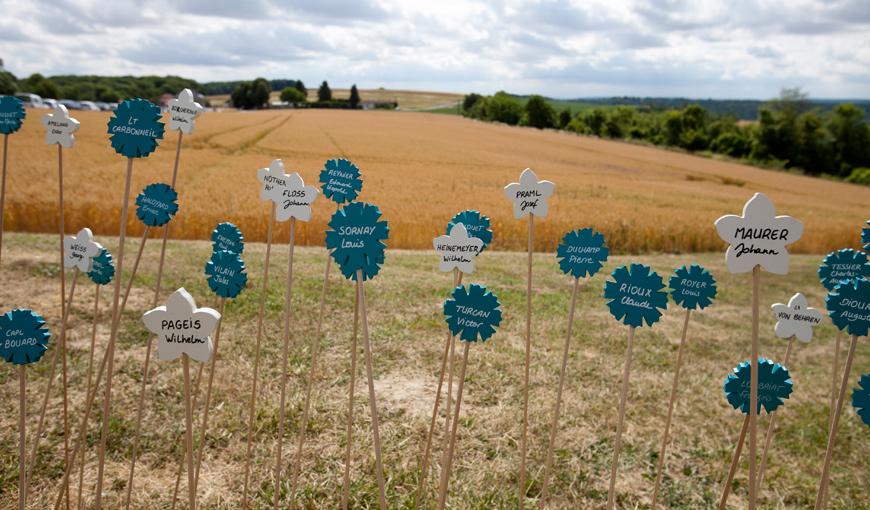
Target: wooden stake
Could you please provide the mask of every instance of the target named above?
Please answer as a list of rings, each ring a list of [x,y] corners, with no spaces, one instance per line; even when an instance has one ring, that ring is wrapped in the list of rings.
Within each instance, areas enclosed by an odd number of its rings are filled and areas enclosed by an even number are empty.
[[[718,509],[721,510],[725,510],[728,497],[731,490],[731,485],[736,472],[743,446],[750,422],[750,415],[746,414],[732,460],[726,480],[724,484],[723,491]]]
[[[687,332],[691,311],[687,309],[684,321],[674,374],[670,399],[660,452],[658,460],[657,472],[652,503],[652,510],[657,509],[657,501],[664,468],[664,464],[669,437],[671,422],[675,403],[686,340],[687,336]]]
[[[59,357],[65,361],[65,347],[66,326],[74,295],[79,272],[77,268],[74,271],[74,276],[70,291],[69,297],[61,323],[61,331],[59,337],[59,348],[54,351],[52,358],[47,384],[42,403],[35,437],[33,443],[26,481],[26,488],[29,495],[29,484],[33,476],[33,471],[36,464],[38,449],[44,427],[48,401],[52,388],[57,362]],[[63,486],[63,494],[68,495],[65,486]],[[65,462],[65,467],[69,467],[69,462]],[[65,460],[68,460],[66,453]]]
[[[263,318],[265,311],[265,305],[268,289],[270,257],[276,212],[276,204],[272,202],[270,215],[267,225],[267,240],[262,287],[259,306],[257,331],[252,389],[249,404],[249,412],[245,461],[244,478],[243,505],[245,509],[249,508],[248,491],[250,470],[251,450],[256,403],[259,367],[261,348],[261,342],[263,330]]]
[[[373,379],[373,368],[367,320],[367,312],[362,270],[357,270],[357,279],[356,283],[359,296],[363,341],[369,392],[369,403],[371,415],[376,464],[376,474],[379,490],[379,505],[381,510],[386,510],[387,506],[385,496],[385,485],[382,462],[382,456],[379,432],[379,423]]]
[[[26,378],[25,365],[20,365],[19,368],[19,450],[19,510],[25,510],[26,506],[27,485],[26,452]]]
[[[186,423],[185,442],[188,467],[188,488],[189,510],[195,510],[196,506],[196,482],[194,478],[193,453],[193,441],[192,430],[193,428],[190,383],[189,358],[187,354],[182,354],[182,359],[184,379],[185,419]]]
[[[161,288],[166,247],[170,229],[170,223],[167,223],[164,227],[164,231],[161,246],[158,269],[155,286],[154,305],[156,308]],[[176,151],[175,159],[171,181],[171,185],[174,189],[176,186],[178,170],[179,166],[181,149],[182,145],[183,134],[179,129],[179,134]]]
[[[830,406],[829,429],[833,421],[836,405],[837,385],[839,370],[839,357],[841,349],[841,337],[842,333],[838,330],[835,336],[835,347],[832,370],[832,381],[830,399]]]
[[[576,303],[579,287],[579,278],[575,278],[573,284],[571,298],[571,302],[568,314],[568,323],[566,337],[564,346],[556,401],[554,406],[553,417],[551,425],[549,441],[546,457],[545,466],[539,503],[539,508],[543,509],[546,505],[548,490],[548,484],[552,468],[553,459],[553,455],[558,427],[562,397],[570,348]]]
[[[769,449],[775,432],[775,421],[777,414],[773,413],[770,413],[767,431],[766,432],[759,469],[758,480],[756,483],[758,492],[760,492],[764,478],[765,471]],[[795,337],[793,335],[789,340],[782,365],[788,367],[789,360]]]
[[[529,391],[530,367],[530,355],[531,345],[530,341],[531,327],[532,264],[533,256],[533,214],[528,214],[528,262],[527,281],[526,312],[525,349],[523,392],[523,415],[520,448],[520,469],[518,485],[519,489],[518,505],[520,510],[524,508],[526,493],[526,465]]]
[[[93,366],[97,328],[99,317],[99,307],[101,284],[95,284],[95,288],[94,309],[92,323],[92,331],[87,372],[87,379],[86,396],[91,394],[93,378]],[[83,476],[85,461],[85,449],[83,448],[81,452],[79,471],[78,493],[77,498],[78,503],[76,508],[80,509],[83,508],[82,500],[83,486]]]
[[[122,314],[126,308],[127,301],[137,272],[144,248],[148,239],[149,227],[145,226],[140,244],[133,266],[123,298],[121,304],[119,313]]]
[[[294,461],[291,467],[291,483],[290,487],[291,509],[295,503],[295,498],[302,457],[303,449],[309,420],[311,396],[316,374],[322,325],[325,308],[325,301],[331,261],[327,252],[326,265],[319,306],[319,316],[316,330],[311,342],[311,361],[307,378],[302,418]]]
[[[858,335],[851,335],[849,349],[844,368],[841,385],[837,399],[836,410],[830,429],[819,488],[815,505],[815,510],[822,510],[827,495],[833,454],[833,449],[835,442],[839,424],[848,387],[850,374],[858,339]]]
[[[205,397],[201,427],[200,431],[197,456],[194,475],[194,484],[193,488],[195,494],[198,487],[198,483],[200,475],[200,470],[205,447],[205,438],[208,426],[209,411],[214,379],[217,367],[219,341],[224,319],[225,306],[227,298],[221,296],[219,309],[220,319],[218,323],[214,338],[214,350],[212,356],[209,372],[209,377]]]
[[[438,383],[432,415],[423,454],[421,461],[421,468],[420,481],[416,497],[415,508],[420,508],[422,503],[429,469],[430,450],[439,408],[446,366],[448,358],[451,354],[451,348],[454,344],[454,338],[448,328],[439,374]],[[461,284],[463,273],[459,272],[458,269],[454,269],[454,288]],[[449,409],[446,409],[446,424],[449,424]],[[445,441],[447,438],[449,429],[445,426]],[[452,393],[452,388],[448,387],[448,394]],[[449,378],[452,378],[452,370]]]
[[[757,426],[758,404],[758,375],[759,337],[759,312],[760,290],[760,277],[761,267],[757,265],[753,268],[752,277],[752,340],[751,351],[750,406],[749,419],[750,417],[749,432],[749,510],[755,510],[757,502],[757,489],[756,485],[757,467]]]
[[[177,467],[176,477],[171,502],[172,500],[171,509],[174,510],[178,499],[178,493],[181,480],[181,476],[184,470],[185,457],[182,456]],[[197,408],[200,384],[202,378],[203,370],[205,363],[199,363],[199,368],[194,383],[192,402],[192,409],[195,413]],[[183,439],[180,435],[176,442],[180,441]],[[194,449],[196,449],[196,445],[194,445]]]
[[[627,348],[626,352],[619,408],[618,422],[612,463],[607,506],[608,510],[613,510],[615,502],[615,486],[618,469],[618,464],[621,448],[621,444],[629,382],[632,361],[633,341],[635,327],[630,326],[628,330]]]
[[[65,222],[64,217],[63,172],[63,149],[62,145],[58,144],[58,184],[59,198],[58,219],[60,258],[60,286],[61,318],[66,317],[65,292],[64,245]],[[70,460],[69,455],[69,426],[68,413],[67,368],[65,335],[62,344],[63,363],[62,367],[63,375],[63,409],[64,431],[64,450],[65,464],[69,464]],[[66,497],[66,507],[69,508],[69,487],[65,485]]]
[[[443,510],[445,506],[449,483],[450,471],[451,471],[459,420],[459,416],[469,352],[471,342],[465,342],[462,365],[461,365],[454,418],[452,421],[452,429],[450,436],[449,448],[443,454],[440,490],[439,491],[439,497],[438,510]]]
[[[290,332],[290,322],[292,314],[292,300],[293,266],[295,239],[295,217],[290,217],[290,232],[287,285],[285,293],[285,302],[283,335],[282,358],[281,388],[279,409],[278,434],[276,445],[276,456],[274,476],[273,507],[277,510],[279,505],[281,470],[285,414],[286,387],[288,379],[288,367]]]
[[[0,259],[2,259],[2,249],[3,233],[5,229],[4,221],[5,211],[5,196],[7,167],[8,145],[8,134],[4,134],[3,145],[2,174],[2,184],[0,184]]]
[[[121,317],[119,308],[121,281],[123,272],[124,252],[128,211],[133,165],[133,158],[128,158],[125,180],[125,188],[122,202],[121,211],[117,268],[113,295],[112,318],[112,326],[107,350],[106,381],[102,412],[102,422],[98,455],[98,472],[96,490],[96,509],[100,510],[102,506],[102,493],[105,462],[105,454],[109,432],[108,428],[111,411],[111,398],[114,362],[114,352]]]
[[[358,349],[357,344],[359,316],[359,293],[356,291],[354,302],[354,318],[351,351],[351,364],[349,388],[348,407],[346,422],[346,442],[344,472],[341,506],[343,510],[347,510],[349,497],[350,473],[350,461],[353,437],[352,433],[354,418],[353,407],[355,384],[355,379],[357,371],[357,353]]]

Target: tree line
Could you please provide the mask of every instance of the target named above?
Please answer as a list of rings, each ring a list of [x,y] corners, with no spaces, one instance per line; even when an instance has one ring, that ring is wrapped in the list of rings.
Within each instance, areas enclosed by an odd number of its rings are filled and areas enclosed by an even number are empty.
[[[285,86],[280,89],[279,98],[282,102],[292,104],[298,107],[356,109],[360,107],[361,99],[357,86],[352,85],[348,99],[335,98],[327,81],[323,81],[317,90],[316,101],[308,102],[308,89],[301,80],[286,80]],[[230,96],[230,104],[234,107],[248,110],[266,108],[270,107],[270,99],[274,84],[276,80],[270,81],[263,78],[258,78],[250,82],[239,82],[233,90]]]
[[[760,166],[799,170],[814,176],[827,175],[870,186],[870,130],[863,110],[852,103],[837,104],[827,113],[814,106],[800,89],[783,89],[779,97],[764,103],[754,121],[740,121],[733,114],[715,114],[695,103],[680,109],[653,110],[631,106],[597,107],[575,113],[568,109],[557,111],[547,99],[536,94],[524,100],[502,91],[490,96],[467,94],[461,106],[463,116],[482,120],[547,129],[558,129],[604,138],[641,141],[658,145],[680,148],[695,153],[720,154]]]
[[[10,95],[19,92],[33,93],[45,98],[96,101],[113,103],[128,98],[140,97],[155,101],[164,93],[176,94],[184,88],[200,91],[201,85],[194,80],[175,76],[125,76],[115,77],[97,76],[61,75],[48,77],[35,73],[26,78],[18,79],[11,72],[3,71],[0,75],[0,94]]]

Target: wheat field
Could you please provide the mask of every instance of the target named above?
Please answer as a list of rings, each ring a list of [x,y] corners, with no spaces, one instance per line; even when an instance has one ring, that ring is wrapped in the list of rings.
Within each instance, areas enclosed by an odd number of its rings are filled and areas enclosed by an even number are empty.
[[[234,221],[249,240],[264,240],[268,205],[259,200],[256,170],[281,157],[288,171],[299,171],[307,183],[315,183],[326,159],[347,156],[361,168],[365,184],[359,199],[379,205],[391,228],[390,248],[429,249],[432,238],[443,233],[449,219],[461,209],[478,209],[493,219],[494,250],[525,249],[526,224],[515,220],[501,188],[517,179],[523,168],[532,167],[540,177],[557,183],[548,218],[535,224],[535,250],[552,252],[565,231],[591,225],[605,233],[611,250],[620,253],[719,251],[724,248],[711,224],[720,214],[737,213],[756,190],[770,195],[780,212],[805,221],[805,236],[792,247],[793,252],[819,254],[847,246],[858,247],[858,232],[868,217],[870,188],[762,169],[643,146],[555,132],[483,123],[454,116],[385,111],[269,110],[254,112],[207,112],[198,120],[195,134],[184,136],[178,183],[181,210],[171,225],[173,238],[206,239],[218,221]],[[65,207],[67,231],[74,232],[87,225],[100,235],[117,234],[125,161],[111,150],[106,132],[107,112],[74,112],[82,124],[75,147],[64,151]],[[23,129],[10,137],[6,209],[6,230],[37,232],[56,232],[57,147],[45,145],[39,117],[46,111],[30,110]],[[134,162],[133,196],[151,182],[169,182],[179,136],[172,131],[150,157]],[[321,197],[315,203],[312,221],[297,240],[304,245],[322,245],[324,227],[335,206]],[[129,231],[136,236],[143,228],[131,214]]]

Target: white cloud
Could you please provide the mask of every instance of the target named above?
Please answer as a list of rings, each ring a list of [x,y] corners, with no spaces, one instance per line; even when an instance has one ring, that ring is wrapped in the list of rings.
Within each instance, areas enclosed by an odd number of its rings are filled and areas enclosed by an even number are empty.
[[[260,0],[244,3],[225,0],[116,0],[110,3],[93,0],[32,1],[0,0],[5,19],[0,22],[0,34],[6,67],[16,74],[176,74],[204,81],[255,78],[300,78],[311,86],[326,78],[334,86],[389,87],[489,93],[499,90],[564,97],[628,95],[771,98],[784,86],[801,86],[815,97],[865,97],[870,80],[870,10],[862,0],[772,2],[768,0],[712,0],[700,3],[687,0],[496,0],[427,2],[400,0]]]

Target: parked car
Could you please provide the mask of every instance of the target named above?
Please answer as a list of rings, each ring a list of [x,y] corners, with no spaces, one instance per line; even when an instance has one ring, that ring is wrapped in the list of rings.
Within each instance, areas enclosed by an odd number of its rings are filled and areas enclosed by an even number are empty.
[[[89,101],[82,101],[80,102],[81,108],[82,110],[97,111],[101,110],[100,109],[95,102]]]
[[[41,100],[45,106],[50,109],[54,109],[59,104],[57,100],[49,98],[45,98]]]
[[[23,102],[25,107],[32,108],[38,108],[43,109],[48,107],[43,103],[42,98],[38,95],[30,93],[16,93],[15,96]]]
[[[106,111],[111,109],[110,104],[106,102],[96,102],[96,106],[102,111]]]
[[[66,99],[62,99],[57,102],[67,107],[67,109],[72,110],[80,110],[81,108],[81,104],[77,101]]]

